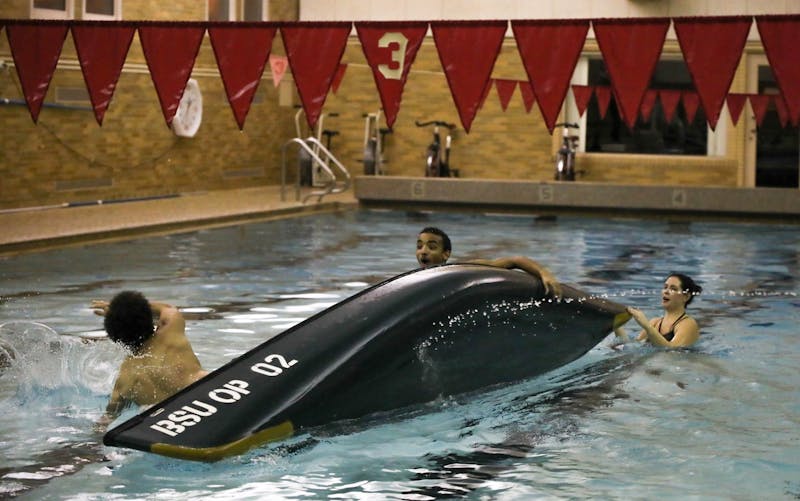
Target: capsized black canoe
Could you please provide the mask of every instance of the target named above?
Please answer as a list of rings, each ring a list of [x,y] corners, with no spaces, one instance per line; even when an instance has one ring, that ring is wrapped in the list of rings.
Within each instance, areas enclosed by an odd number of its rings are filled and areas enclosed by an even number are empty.
[[[261,443],[289,437],[295,430],[432,400],[492,385],[536,376],[578,359],[629,317],[622,305],[587,295],[566,285],[560,302],[548,298],[540,281],[527,273],[479,265],[455,264],[413,271],[377,284],[327,309],[280,334],[220,368],[194,384],[109,431],[104,438],[105,445],[133,448],[179,458],[211,461],[243,452]]]

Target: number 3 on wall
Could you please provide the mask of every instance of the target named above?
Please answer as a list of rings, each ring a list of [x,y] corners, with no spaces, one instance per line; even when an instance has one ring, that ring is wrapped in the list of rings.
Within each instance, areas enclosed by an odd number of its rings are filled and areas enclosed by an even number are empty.
[[[399,80],[402,79],[403,70],[408,38],[401,33],[397,32],[386,32],[377,43],[380,48],[388,48],[393,44],[397,44],[397,48],[391,51],[392,56],[391,61],[397,66],[394,68],[387,64],[382,64],[378,65],[378,71],[387,79]]]

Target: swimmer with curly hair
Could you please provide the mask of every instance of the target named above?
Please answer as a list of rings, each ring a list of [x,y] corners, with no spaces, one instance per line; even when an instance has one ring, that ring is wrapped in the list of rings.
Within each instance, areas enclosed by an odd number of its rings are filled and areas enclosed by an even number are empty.
[[[149,406],[159,402],[205,376],[208,372],[203,369],[185,333],[185,319],[177,308],[168,304],[148,301],[141,293],[134,291],[122,291],[109,302],[96,300],[91,305],[97,315],[104,316],[104,327],[111,340],[124,346],[129,352],[121,366],[104,415],[99,424],[106,425],[112,421],[129,405]]]

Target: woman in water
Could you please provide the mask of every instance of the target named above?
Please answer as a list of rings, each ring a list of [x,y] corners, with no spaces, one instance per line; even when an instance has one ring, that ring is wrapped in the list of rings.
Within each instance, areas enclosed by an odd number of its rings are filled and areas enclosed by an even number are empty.
[[[672,348],[688,347],[696,342],[699,338],[699,329],[696,321],[686,313],[686,308],[697,294],[701,294],[702,288],[691,277],[678,273],[672,273],[666,279],[662,292],[662,306],[664,310],[664,316],[648,320],[647,316],[638,309],[631,307],[626,308],[632,317],[643,329],[637,337],[638,341],[647,341],[657,346]],[[615,333],[624,340],[627,340],[627,335],[620,327]]]

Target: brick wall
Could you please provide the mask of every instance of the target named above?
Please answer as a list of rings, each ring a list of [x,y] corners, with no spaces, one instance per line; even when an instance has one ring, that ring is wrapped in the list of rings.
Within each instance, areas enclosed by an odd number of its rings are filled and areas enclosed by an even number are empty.
[[[236,188],[280,183],[280,146],[294,134],[293,107],[281,105],[267,67],[243,131],[239,131],[227,101],[208,37],[203,42],[193,73],[203,92],[204,105],[202,126],[195,138],[178,138],[166,126],[138,39],[134,37],[125,67],[101,128],[97,124],[92,111],[43,106],[36,126],[24,105],[2,105],[0,111],[3,133],[0,137],[0,209],[85,201],[157,196],[184,192]],[[47,104],[67,104],[57,96],[84,94],[83,100],[70,100],[69,105],[85,108],[90,107],[71,36],[68,36],[45,100]],[[161,0],[124,2],[124,19],[179,20],[197,20],[205,17],[205,3],[195,0],[169,3],[169,10]],[[0,97],[22,102],[23,98],[15,69],[10,64],[0,71]],[[0,6],[0,17],[27,17],[28,0],[16,1]],[[286,13],[296,17],[297,1],[271,1],[270,15]],[[4,32],[0,37],[0,60],[12,61]],[[276,37],[272,52],[283,54],[280,39]],[[281,86],[294,87],[290,77]]]
[[[284,93],[274,87],[267,68],[243,131],[239,131],[225,97],[210,44],[206,36],[193,73],[204,93],[203,123],[195,139],[178,138],[166,127],[139,43],[136,37],[102,128],[97,126],[92,112],[44,107],[35,126],[24,106],[0,105],[3,133],[0,139],[0,209],[88,200],[142,197],[280,183],[281,146],[295,134],[293,104],[299,103],[289,74],[284,80]],[[536,106],[527,114],[518,89],[504,113],[493,89],[474,121],[469,136],[462,129],[432,39],[427,39],[421,48],[408,79],[394,133],[388,136],[384,146],[389,175],[417,176],[424,175],[425,151],[432,130],[414,127],[414,120],[445,120],[459,125],[454,137],[451,164],[464,178],[552,180],[554,155],[559,140],[548,133]],[[578,156],[579,169],[587,170],[583,180],[603,182],[737,186],[742,177],[744,127],[729,127],[727,155],[707,158],[587,154]],[[333,140],[333,151],[354,175],[363,172],[364,114],[379,110],[380,100],[357,37],[351,38],[342,61],[350,65],[337,94],[329,94],[323,111],[339,113],[337,117],[325,116],[325,127],[341,131]],[[205,2],[192,0],[170,2],[168,8],[159,0],[144,0],[124,3],[124,19],[197,20],[205,16]],[[45,102],[54,104],[65,89],[79,92],[85,86],[69,35]],[[527,78],[512,38],[506,39],[492,76],[518,80]],[[0,98],[23,100],[14,68],[8,66],[0,72]],[[271,19],[297,19],[297,0],[270,1]],[[16,0],[0,5],[0,17],[27,17],[27,0]],[[0,36],[0,59],[12,60],[5,35]],[[732,90],[744,93],[745,77],[740,69]],[[279,35],[273,43],[273,54],[284,54]],[[296,165],[292,155],[288,166]],[[73,104],[88,106],[88,101]]]
[[[454,134],[450,165],[459,170],[461,177],[539,179],[545,172],[549,175],[552,141],[536,108],[527,115],[520,94],[517,90],[506,112],[502,111],[496,93],[493,89],[473,123],[469,134],[465,133],[452,100],[432,39],[427,39],[419,50],[404,91],[401,108],[394,126],[394,133],[388,136],[384,147],[389,175],[413,176],[424,175],[426,146],[431,142],[432,128],[416,128],[414,121],[440,120],[456,124],[458,129]],[[364,135],[364,113],[376,112],[381,105],[373,78],[357,39],[352,39],[343,58],[348,68],[338,94],[329,96],[325,109],[336,112],[341,116],[328,120],[332,127],[335,122],[343,135],[335,146],[337,152],[354,171],[364,171],[361,163]],[[493,72],[492,77],[525,80],[526,76],[513,41],[509,39],[504,45]]]
[[[624,155],[612,155],[588,153],[578,155],[576,160],[577,168],[586,171],[579,176],[579,180],[622,184],[704,186],[736,186],[737,161],[723,157],[659,156],[628,154]]]
[[[428,39],[420,49],[409,76],[393,134],[388,136],[384,147],[389,175],[406,176],[424,176],[426,146],[431,142],[431,128],[421,129],[414,126],[414,121],[443,120],[457,124],[459,129],[454,135],[451,165],[459,170],[461,177],[491,179],[549,180],[553,178],[555,153],[559,144],[559,131],[550,136],[536,104],[527,114],[520,93],[516,90],[506,111],[502,110],[496,91],[492,89],[474,121],[469,134],[464,133],[432,40]],[[585,171],[581,180],[618,183],[708,185],[717,186],[736,186],[738,173],[742,163],[741,155],[735,155],[741,142],[742,127],[730,127],[727,134],[728,154],[721,157],[660,156],[652,155],[579,154],[577,160],[578,168]],[[338,117],[328,119],[327,123],[343,132],[334,145],[335,153],[354,171],[362,172],[363,126],[362,114],[377,111],[380,105],[378,94],[358,41],[354,39],[350,43],[343,59],[349,65],[338,94],[329,96],[325,109],[339,113]],[[513,39],[506,39],[491,77],[525,81],[526,75]],[[744,80],[741,76],[733,88],[735,92],[744,92]],[[665,48],[665,54],[679,50],[675,43]]]

